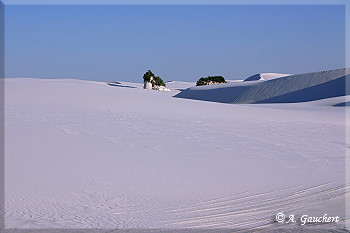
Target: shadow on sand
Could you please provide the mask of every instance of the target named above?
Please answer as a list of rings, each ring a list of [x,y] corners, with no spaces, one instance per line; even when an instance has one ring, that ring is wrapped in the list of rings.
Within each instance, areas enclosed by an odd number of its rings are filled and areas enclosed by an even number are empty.
[[[123,85],[119,82],[108,82],[110,83],[106,83],[110,86],[124,87],[127,88],[137,88],[132,86],[127,86]]]

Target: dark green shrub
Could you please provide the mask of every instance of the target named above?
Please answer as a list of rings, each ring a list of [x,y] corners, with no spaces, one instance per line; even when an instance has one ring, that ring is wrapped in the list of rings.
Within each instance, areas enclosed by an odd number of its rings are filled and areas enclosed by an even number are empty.
[[[151,77],[153,76],[154,78],[154,74],[150,71],[152,70],[148,70],[143,76],[144,81],[150,82]]]
[[[165,88],[166,85],[162,79],[158,76],[155,76],[152,83],[153,87],[155,85],[160,86],[164,86]]]
[[[150,71],[152,70],[148,70],[144,75],[143,77],[144,81],[150,82],[152,83],[152,87],[157,86],[163,86],[165,87],[166,85],[162,79],[158,76],[156,76]],[[151,77],[153,77],[153,79],[151,82]]]
[[[225,81],[224,77],[220,76],[210,76],[206,77],[203,77],[198,80],[196,84],[196,86],[206,85],[215,84],[226,83],[226,79]]]
[[[207,82],[207,78],[201,78],[197,81],[196,86],[207,85],[208,85]]]

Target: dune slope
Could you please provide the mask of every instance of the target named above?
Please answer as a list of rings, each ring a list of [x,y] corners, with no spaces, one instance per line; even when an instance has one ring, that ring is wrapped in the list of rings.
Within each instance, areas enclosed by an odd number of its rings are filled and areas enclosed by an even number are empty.
[[[311,101],[325,98],[341,96],[345,95],[345,80],[349,78],[350,68],[342,69],[304,74],[300,74],[268,80],[267,81],[261,80],[237,83],[230,83],[212,86],[202,86],[189,88],[176,95],[175,97],[226,103],[289,103]]]
[[[5,101],[5,186],[6,228],[49,228],[64,229],[68,228],[141,229],[147,228],[194,229],[219,229],[250,230],[257,228],[273,229],[277,227],[288,228],[288,225],[276,223],[273,217],[279,212],[299,216],[303,214],[339,216],[344,220],[344,199],[349,190],[345,183],[345,150],[349,149],[345,141],[345,117],[344,108],[302,103],[287,105],[280,104],[236,105],[173,98],[174,93],[144,90],[141,84],[123,83],[112,85],[106,83],[76,80],[6,79]],[[343,221],[337,224],[323,225],[323,228],[343,229]],[[247,84],[249,88],[254,88],[254,80]],[[186,85],[173,83],[180,87]],[[289,227],[301,227],[296,224]]]

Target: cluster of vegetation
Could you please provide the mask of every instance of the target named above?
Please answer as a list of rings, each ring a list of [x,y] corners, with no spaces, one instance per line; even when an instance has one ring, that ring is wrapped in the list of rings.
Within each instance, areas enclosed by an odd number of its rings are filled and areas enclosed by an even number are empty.
[[[152,85],[163,86],[165,87],[166,85],[162,79],[158,76],[155,76],[153,80]]]
[[[144,81],[150,82],[151,81],[151,77],[154,77],[154,74],[150,71],[152,70],[148,70],[143,76]]]
[[[198,80],[196,84],[196,86],[207,85],[218,84],[222,83],[226,83],[226,79],[225,81],[224,77],[220,76],[209,76],[207,77],[203,77]]]
[[[165,87],[166,85],[162,79],[158,76],[155,76],[152,72],[151,70],[148,70],[144,75],[143,77],[144,81],[150,82],[152,83],[152,87],[157,86],[163,86]],[[152,78],[153,76],[153,80]]]

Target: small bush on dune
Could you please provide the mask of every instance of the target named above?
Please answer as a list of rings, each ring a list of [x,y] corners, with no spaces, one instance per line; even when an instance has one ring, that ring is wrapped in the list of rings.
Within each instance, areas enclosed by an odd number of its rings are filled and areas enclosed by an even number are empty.
[[[207,82],[207,78],[201,78],[197,81],[196,86],[207,85],[208,85]]]
[[[165,88],[166,85],[162,79],[158,76],[155,76],[152,83],[154,85],[160,86],[164,86]]]
[[[226,79],[225,81],[224,77],[220,76],[209,76],[204,78],[204,77],[201,78],[197,81],[196,86],[207,85],[211,85],[215,84],[226,83]]]
[[[150,71],[152,70],[148,70],[143,76],[144,81],[150,82],[151,81],[151,77],[154,77],[154,74]]]
[[[150,82],[152,83],[152,87],[157,86],[163,86],[165,87],[166,85],[162,79],[158,76],[156,76],[151,72],[153,71],[149,70],[144,74],[143,78],[145,82]]]

